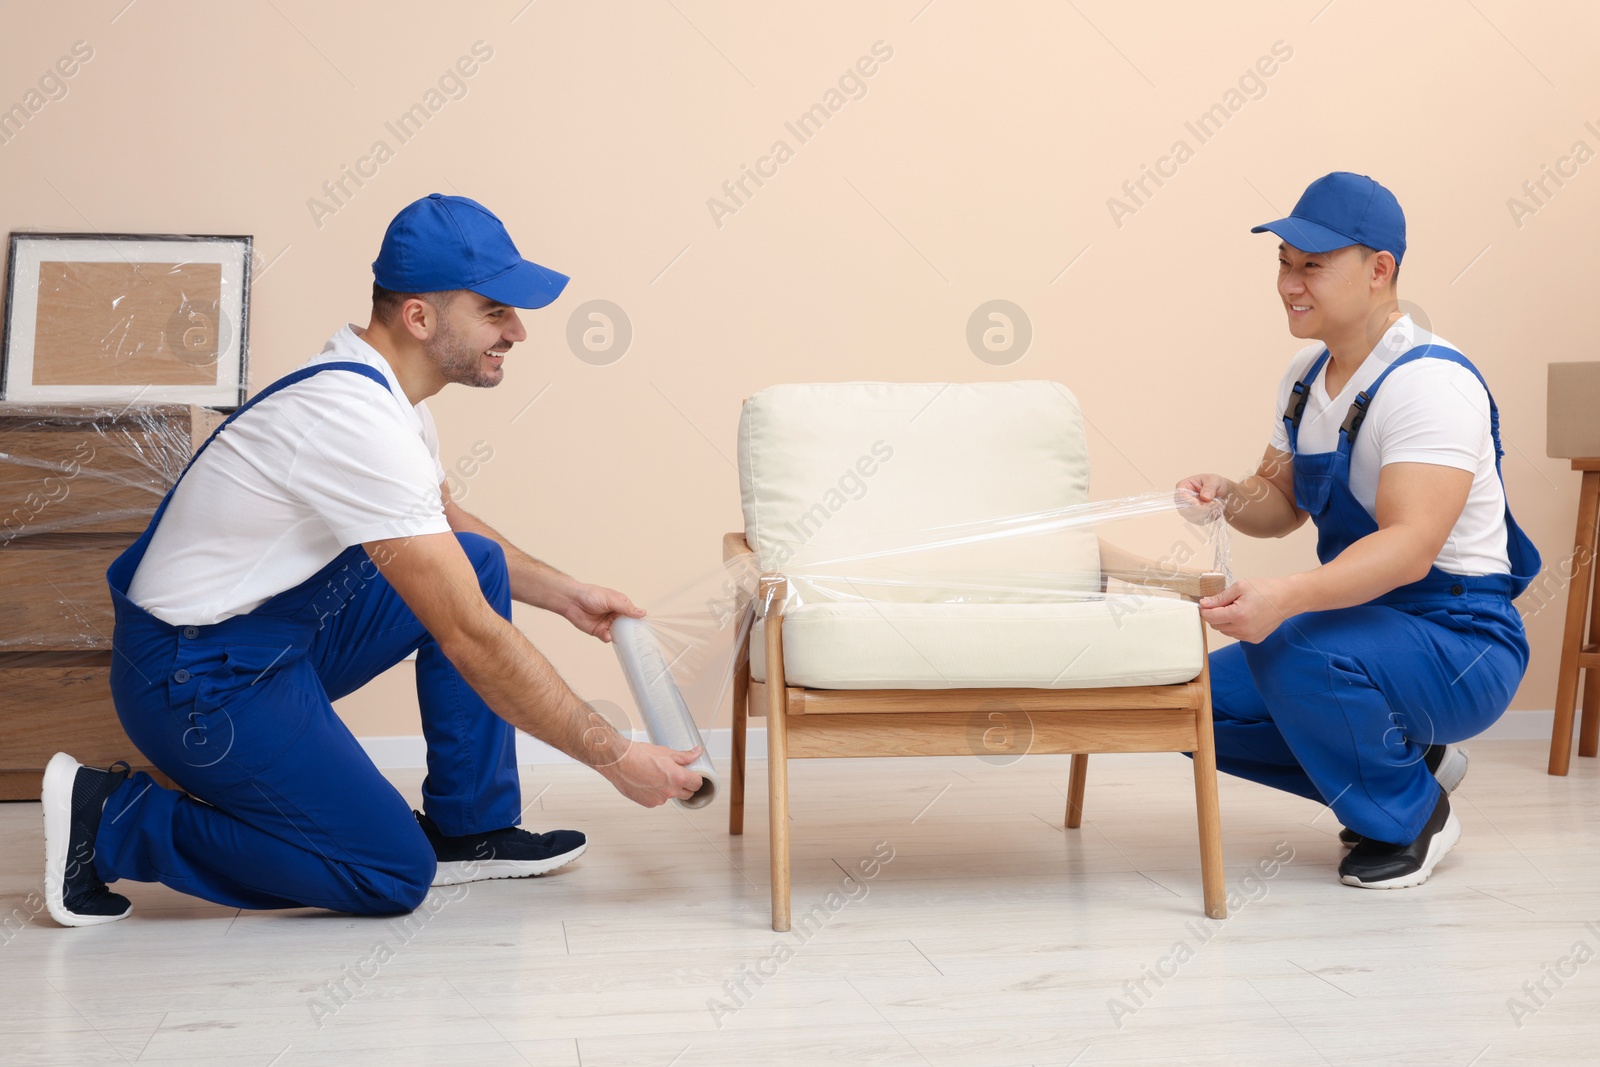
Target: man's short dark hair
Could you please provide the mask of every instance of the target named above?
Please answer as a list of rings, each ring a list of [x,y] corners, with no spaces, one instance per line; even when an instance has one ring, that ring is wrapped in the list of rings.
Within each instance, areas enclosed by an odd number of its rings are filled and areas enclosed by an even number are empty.
[[[1358,244],[1354,246],[1360,253],[1364,263],[1379,250],[1368,245]],[[1398,276],[1400,265],[1397,260],[1391,276],[1390,288],[1395,288],[1397,285]]]
[[[456,296],[466,290],[454,290],[423,293],[402,293],[387,289],[374,282],[372,290],[372,303],[373,317],[387,325],[392,325],[404,302],[410,299],[421,299],[442,314]]]

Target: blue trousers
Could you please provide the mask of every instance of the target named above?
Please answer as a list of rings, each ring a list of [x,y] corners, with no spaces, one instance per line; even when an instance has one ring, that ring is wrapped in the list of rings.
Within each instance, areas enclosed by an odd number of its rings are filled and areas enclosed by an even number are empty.
[[[361,915],[409,912],[425,898],[435,871],[435,855],[402,796],[377,770],[331,705],[416,650],[417,692],[429,758],[423,805],[445,834],[460,835],[512,826],[521,816],[514,730],[475,693],[358,545],[309,580],[250,613],[212,626],[173,627],[119,601],[113,691],[122,724],[139,750],[186,792],[167,791],[141,772],[110,795],[96,842],[96,867],[103,880],[155,881],[216,903],[245,908],[319,907]],[[510,618],[510,587],[503,551],[494,540],[458,533],[487,600],[502,617]]]
[[[1438,801],[1438,786],[1422,761],[1427,745],[1467,740],[1493,724],[1508,706],[1526,667],[1526,645],[1517,641],[1522,629],[1507,599],[1470,594],[1449,603],[1412,609],[1373,605],[1295,615],[1259,644],[1238,643],[1210,654],[1215,739],[1219,770],[1329,805],[1342,824],[1369,838],[1401,844],[1415,840]]]

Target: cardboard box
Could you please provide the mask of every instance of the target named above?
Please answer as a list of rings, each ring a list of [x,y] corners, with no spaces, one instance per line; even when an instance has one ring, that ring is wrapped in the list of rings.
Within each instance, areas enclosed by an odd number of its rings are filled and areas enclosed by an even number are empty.
[[[1600,458],[1600,361],[1549,363],[1548,390],[1547,455],[1553,458]]]

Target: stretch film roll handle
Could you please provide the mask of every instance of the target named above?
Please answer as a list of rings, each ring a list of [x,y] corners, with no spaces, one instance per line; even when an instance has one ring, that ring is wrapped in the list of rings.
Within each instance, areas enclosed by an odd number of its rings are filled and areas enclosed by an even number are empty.
[[[649,627],[633,617],[619,616],[611,624],[612,641],[622,669],[651,741],[655,744],[680,751],[702,747],[702,754],[687,768],[701,775],[703,784],[690,798],[674,802],[687,809],[699,809],[711,803],[717,792],[718,776],[708,755],[704,752],[701,735],[670,671],[666,658]]]

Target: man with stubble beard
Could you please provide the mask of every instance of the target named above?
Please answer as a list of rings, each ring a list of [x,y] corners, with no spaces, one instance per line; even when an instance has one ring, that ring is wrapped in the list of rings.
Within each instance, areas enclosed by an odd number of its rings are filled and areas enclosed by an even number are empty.
[[[586,707],[510,620],[513,599],[556,613],[605,642],[615,617],[643,615],[622,593],[576,580],[526,554],[451,499],[426,399],[451,383],[490,388],[501,382],[508,352],[527,335],[516,310],[547,307],[562,292],[568,277],[523,259],[499,219],[470,198],[432,194],[404,208],[390,225],[375,263],[371,321],[339,330],[316,358],[254,395],[201,447],[140,538],[107,571],[116,618],[111,689],[121,722],[138,749],[181,788],[172,791],[121,763],[100,771],[59,753],[47,767],[43,792],[48,907],[62,925],[95,925],[126,917],[131,903],[107,887],[118,880],[153,881],[226,906],[254,909],[316,907],[362,915],[414,910],[433,885],[542,874],[575,860],[588,845],[581,832],[522,830],[514,726],[593,767],[628,798],[649,807],[694,794],[701,777],[686,766],[699,754],[629,742]],[[413,652],[428,768],[421,812],[413,812],[336,715],[331,705]]]

